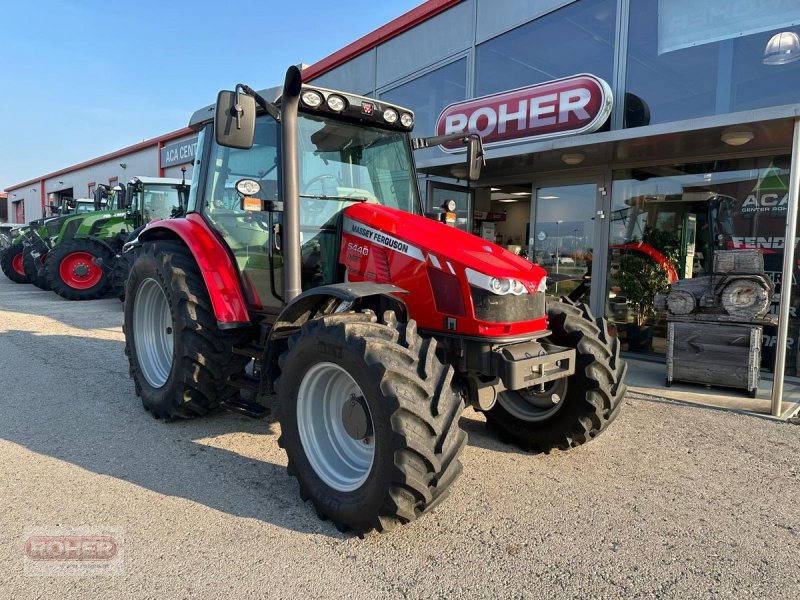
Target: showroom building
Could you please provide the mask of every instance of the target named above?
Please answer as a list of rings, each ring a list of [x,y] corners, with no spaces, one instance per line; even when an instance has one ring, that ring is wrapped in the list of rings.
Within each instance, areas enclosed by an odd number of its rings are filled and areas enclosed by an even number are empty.
[[[687,279],[711,273],[715,249],[759,249],[777,294],[760,330],[762,389],[776,382],[765,411],[780,414],[785,381],[787,400],[800,372],[800,317],[794,242],[796,226],[797,168],[795,121],[800,115],[800,4],[793,0],[465,0],[428,2],[304,71],[322,87],[347,89],[409,107],[415,111],[415,135],[435,135],[468,129],[483,135],[487,160],[480,182],[464,182],[463,154],[441,147],[416,153],[427,211],[436,212],[446,198],[458,201],[457,225],[528,256],[555,276],[586,275],[579,291],[576,282],[560,281],[550,291],[574,292],[611,320],[627,351],[664,361],[669,341],[665,313],[654,307],[655,291],[665,291],[668,279],[644,260],[626,258],[632,247],[651,247],[671,262],[677,278]],[[722,353],[716,362],[724,363],[730,355]]]
[[[800,383],[800,302],[795,255],[800,103],[800,3],[790,0],[430,0],[304,70],[304,79],[316,85],[373,96],[415,110],[415,137],[469,130],[483,136],[487,159],[480,181],[466,183],[461,149],[437,147],[417,151],[416,159],[426,212],[439,212],[445,200],[457,200],[457,226],[500,244],[544,266],[552,277],[552,293],[571,293],[590,304],[595,314],[607,316],[630,355],[665,362],[672,339],[664,311],[655,307],[655,296],[672,279],[688,280],[712,273],[717,249],[759,250],[775,292],[769,314],[760,323],[760,346],[754,354],[752,339],[748,360],[760,362],[762,411],[785,415],[781,402],[797,402],[794,390]],[[92,183],[125,177],[120,162],[143,170],[174,175],[181,162],[165,164],[165,148],[193,140],[189,130],[184,130],[9,188],[9,213],[22,202],[26,211],[40,211],[51,194],[88,194]],[[668,277],[643,260],[629,259],[643,248]]]

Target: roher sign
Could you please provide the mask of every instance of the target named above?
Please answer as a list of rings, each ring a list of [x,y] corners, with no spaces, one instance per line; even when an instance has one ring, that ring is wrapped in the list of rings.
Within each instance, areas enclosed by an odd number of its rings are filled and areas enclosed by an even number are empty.
[[[503,92],[449,105],[439,115],[436,125],[436,136],[467,131],[480,134],[486,147],[572,134],[585,133],[597,130],[607,119],[611,111],[613,99],[611,89],[604,80],[589,74],[581,74],[536,85]],[[465,146],[458,141],[440,146],[447,152],[463,151]]]

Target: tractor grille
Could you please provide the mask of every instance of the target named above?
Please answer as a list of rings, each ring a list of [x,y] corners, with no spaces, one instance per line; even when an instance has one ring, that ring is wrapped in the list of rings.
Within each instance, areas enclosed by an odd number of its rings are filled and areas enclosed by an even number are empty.
[[[479,320],[490,322],[515,322],[535,320],[545,316],[545,293],[515,295],[511,294],[505,295],[497,295],[485,290],[471,286],[471,292],[475,313],[475,317]]]

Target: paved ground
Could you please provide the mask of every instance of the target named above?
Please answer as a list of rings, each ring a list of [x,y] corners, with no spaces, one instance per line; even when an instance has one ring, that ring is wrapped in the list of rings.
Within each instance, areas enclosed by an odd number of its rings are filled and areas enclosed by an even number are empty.
[[[149,418],[134,395],[123,351],[121,307],[116,298],[77,304],[0,279],[0,598],[87,598],[402,597],[800,598],[797,566],[800,561],[800,428],[763,419],[629,398],[614,426],[598,440],[573,452],[531,457],[486,436],[480,417],[466,412],[462,423],[471,435],[464,457],[465,472],[446,503],[418,522],[393,533],[360,540],[339,533],[298,499],[295,481],[285,475],[285,457],[276,445],[276,424],[225,414],[202,420],[166,425]],[[124,577],[29,577],[23,573],[24,527],[60,525],[112,526],[124,530]]]

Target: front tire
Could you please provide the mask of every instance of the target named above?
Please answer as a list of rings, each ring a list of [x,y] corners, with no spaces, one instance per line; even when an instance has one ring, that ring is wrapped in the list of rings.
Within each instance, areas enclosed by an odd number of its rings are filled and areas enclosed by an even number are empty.
[[[26,275],[31,284],[44,291],[50,291],[51,287],[47,278],[46,273],[40,274],[38,270],[33,256],[31,247],[26,247],[24,250],[22,259],[23,263],[23,267]],[[43,262],[49,257],[49,253],[39,257]]]
[[[543,393],[510,391],[502,392],[494,406],[486,413],[487,425],[502,437],[529,451],[548,452],[553,449],[564,450],[584,444],[601,434],[616,417],[626,390],[624,382],[627,365],[619,356],[620,349],[618,339],[610,334],[606,320],[594,317],[587,305],[575,303],[565,298],[548,298],[547,314],[552,335],[547,340],[557,345],[576,349],[575,373],[564,381],[551,383]],[[559,402],[550,401],[552,394],[558,394]]]
[[[108,275],[102,266],[97,265],[94,261],[99,258],[106,264],[112,257],[111,252],[101,244],[92,240],[84,239],[72,239],[57,245],[50,251],[46,263],[46,278],[49,285],[56,294],[68,300],[82,301],[100,298],[107,291],[109,283]]]
[[[287,452],[289,473],[297,478],[302,499],[311,500],[320,518],[330,518],[341,531],[349,529],[360,535],[374,529],[380,531],[413,521],[442,500],[462,469],[459,457],[467,439],[458,422],[464,403],[451,387],[453,370],[436,357],[436,340],[419,338],[414,321],[400,324],[389,311],[380,323],[372,311],[335,314],[307,322],[290,340],[289,349],[280,358],[281,375],[276,384],[278,393],[277,416],[281,426],[280,444]]]
[[[207,414],[238,393],[238,389],[228,384],[229,377],[243,371],[249,359],[232,352],[233,347],[244,344],[249,337],[249,332],[238,330],[221,330],[218,326],[204,281],[192,254],[182,243],[173,241],[146,242],[132,267],[127,283],[124,316],[125,349],[136,391],[144,406],[156,418],[189,418]]]
[[[10,245],[0,253],[0,267],[8,279],[16,283],[24,284],[30,283],[30,279],[25,272],[23,262],[23,256],[24,246],[20,243]]]

